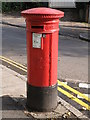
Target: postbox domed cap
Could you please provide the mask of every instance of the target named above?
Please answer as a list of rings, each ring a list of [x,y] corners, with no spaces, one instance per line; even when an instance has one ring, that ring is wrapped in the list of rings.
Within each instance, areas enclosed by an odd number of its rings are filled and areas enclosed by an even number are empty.
[[[48,8],[42,7],[38,7],[40,8],[34,8],[25,10],[21,12],[22,16],[26,18],[28,18],[32,19],[30,18],[35,19],[39,19],[42,18],[40,19],[44,18],[48,18],[46,19],[50,18],[54,19],[55,18],[60,18],[64,16],[64,12],[63,12],[59,10]]]

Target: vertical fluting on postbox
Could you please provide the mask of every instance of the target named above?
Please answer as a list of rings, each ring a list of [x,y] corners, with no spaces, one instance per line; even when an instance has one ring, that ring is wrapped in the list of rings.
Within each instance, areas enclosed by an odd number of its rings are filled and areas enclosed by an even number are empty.
[[[64,15],[65,14],[61,11],[53,9],[40,7],[42,8],[36,8],[25,10],[21,12],[22,16],[26,18],[26,23],[27,41],[27,78],[28,76],[27,85],[27,107],[31,109],[31,110],[42,111],[51,111],[57,107],[57,71],[58,53],[58,40],[59,22],[59,18],[63,17]]]

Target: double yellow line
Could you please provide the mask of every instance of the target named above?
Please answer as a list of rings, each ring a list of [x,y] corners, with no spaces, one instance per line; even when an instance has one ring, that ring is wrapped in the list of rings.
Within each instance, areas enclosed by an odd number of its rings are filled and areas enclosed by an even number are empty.
[[[27,72],[27,67],[25,67],[25,66],[14,61],[3,56],[0,56],[0,59],[5,62],[8,63],[13,66],[19,69],[25,71],[23,72]]]
[[[58,91],[59,91],[68,97],[72,100],[76,102],[87,109],[88,110],[90,110],[90,106],[86,103],[74,96],[68,92],[59,87],[58,86]],[[60,85],[67,89],[75,94],[80,96],[84,99],[90,102],[90,98],[87,97],[87,96],[80,92],[74,89],[67,85],[62,82],[61,83],[58,79],[58,85]]]
[[[90,110],[90,106],[86,103],[74,96],[70,93],[65,90],[64,90],[61,88],[59,87],[62,86],[70,91],[75,94],[80,96],[87,101],[90,102],[90,98],[87,97],[87,96],[80,92],[74,89],[69,86],[58,80],[58,86],[59,84],[58,89],[59,93],[60,92],[72,100],[76,102],[87,109],[88,110]],[[27,72],[27,67],[26,67],[23,65],[18,63],[3,56],[0,56],[0,59],[5,62],[8,63],[13,66],[19,69],[25,71],[23,72]]]

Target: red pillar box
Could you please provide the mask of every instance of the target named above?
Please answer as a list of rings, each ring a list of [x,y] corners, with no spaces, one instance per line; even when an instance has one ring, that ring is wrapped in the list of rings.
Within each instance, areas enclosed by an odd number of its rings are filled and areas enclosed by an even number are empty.
[[[59,18],[63,17],[65,13],[58,10],[47,8],[42,7],[40,8],[35,8],[26,10],[21,12],[22,16],[26,18],[26,23],[27,41],[27,65],[28,69],[27,74],[28,78],[27,85],[27,104],[28,108],[39,111],[51,111],[57,107],[57,71],[58,53],[58,41],[59,23]]]

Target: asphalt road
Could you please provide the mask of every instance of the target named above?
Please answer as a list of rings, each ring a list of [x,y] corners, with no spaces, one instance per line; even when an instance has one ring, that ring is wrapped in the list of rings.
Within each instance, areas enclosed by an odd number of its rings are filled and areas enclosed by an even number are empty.
[[[79,38],[80,33],[83,33],[84,32],[88,34],[88,33],[90,30],[88,28],[84,28],[82,27],[83,28],[78,27],[74,27],[64,26],[59,26],[60,30],[59,33],[64,36],[70,36],[74,38]]]
[[[80,39],[76,37],[62,36],[63,35],[59,36],[59,40],[58,59],[58,78],[67,79],[71,79],[77,81],[79,80],[84,82],[88,82],[88,43],[84,41],[78,40]],[[26,50],[26,33],[25,29],[22,28],[12,27],[4,25],[3,24],[2,33],[2,52],[3,56],[7,57],[22,64],[27,65]],[[66,31],[69,31],[70,27],[68,30],[68,27]],[[78,28],[77,31],[76,29],[77,33],[78,33]]]

